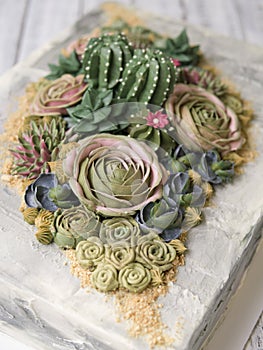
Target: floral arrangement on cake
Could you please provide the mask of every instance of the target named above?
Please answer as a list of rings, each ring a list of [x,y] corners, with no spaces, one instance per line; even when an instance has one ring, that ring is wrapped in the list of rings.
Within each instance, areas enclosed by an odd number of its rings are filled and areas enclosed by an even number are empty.
[[[92,286],[103,293],[119,289],[137,293],[151,287],[166,284],[169,276],[184,256],[187,232],[203,221],[202,208],[209,203],[215,189],[233,180],[235,170],[242,162],[242,149],[246,143],[246,126],[251,116],[239,95],[212,70],[206,67],[198,46],[191,46],[185,30],[174,38],[168,38],[141,26],[132,27],[120,21],[110,27],[106,27],[95,35],[85,35],[63,50],[56,64],[50,64],[50,73],[35,84],[27,113],[23,115],[16,141],[11,150],[12,162],[10,173],[14,179],[24,179],[25,188],[22,209],[24,219],[28,224],[36,226],[36,239],[43,244],[55,244],[60,248],[72,251],[79,266],[90,273]]]

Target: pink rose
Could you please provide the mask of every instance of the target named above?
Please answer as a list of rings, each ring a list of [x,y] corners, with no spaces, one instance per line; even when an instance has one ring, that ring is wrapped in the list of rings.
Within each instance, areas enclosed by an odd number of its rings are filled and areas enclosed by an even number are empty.
[[[69,74],[66,74],[58,79],[50,81],[41,88],[38,92],[35,98],[31,107],[31,113],[35,115],[46,115],[63,114],[67,114],[66,108],[76,104],[81,100],[84,93],[87,88],[87,83],[84,82],[84,75],[78,75],[76,78]]]

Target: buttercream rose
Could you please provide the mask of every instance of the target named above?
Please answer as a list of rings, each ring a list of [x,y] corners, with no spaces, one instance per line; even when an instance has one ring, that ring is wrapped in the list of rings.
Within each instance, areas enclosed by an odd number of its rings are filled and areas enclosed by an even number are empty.
[[[154,233],[149,234],[142,237],[138,240],[138,245],[136,248],[136,253],[137,255],[136,260],[149,268],[156,268],[160,270],[160,271],[164,271],[168,270],[172,267],[172,263],[176,257],[176,251],[171,245],[164,242]]]
[[[130,246],[134,246],[134,241],[140,234],[140,228],[137,222],[131,217],[116,217],[104,220],[102,223],[99,235],[100,239],[105,243],[109,245],[120,245],[127,244]]]
[[[86,47],[88,43],[91,38],[91,36],[87,34],[86,34],[82,36],[81,37],[74,41],[68,46],[66,50],[65,49],[67,55],[70,55],[74,50],[79,57],[80,59],[83,54],[84,54]]]
[[[79,263],[82,267],[86,269],[95,267],[96,266],[101,262],[104,260],[105,253],[105,249],[103,244],[98,237],[91,237],[86,240],[79,243],[78,244],[76,248],[76,257]]]
[[[156,155],[152,149],[144,143],[128,137],[105,134],[100,134],[83,139],[79,143],[79,147],[70,152],[63,164],[64,170],[70,179],[69,182],[72,189],[81,202],[89,208],[106,216],[127,216],[132,215],[146,204],[152,201],[159,199],[162,195],[163,186],[167,179],[167,173],[163,166],[160,164]]]
[[[67,114],[66,108],[74,105],[80,101],[88,85],[84,81],[84,75],[78,75],[76,78],[69,74],[65,74],[59,78],[55,80],[50,81],[42,86],[39,90],[35,98],[31,107],[31,112],[36,115],[46,115],[63,114]]]
[[[166,108],[170,117],[171,123],[175,129],[177,141],[185,145],[188,149],[196,151],[201,149],[206,150],[216,149],[223,154],[232,151],[239,149],[242,145],[244,141],[241,135],[241,130],[239,120],[236,114],[217,97],[204,89],[193,85],[177,84],[173,92],[168,99],[166,103]]]
[[[112,264],[115,268],[119,270],[128,264],[135,261],[135,250],[127,245],[126,246],[122,246],[106,247],[105,252],[105,260]]]
[[[126,266],[122,269],[120,270],[119,275],[119,282],[120,286],[132,292],[140,292],[142,291],[150,284],[151,280],[151,275],[150,271],[141,264],[134,262],[136,263],[131,263]]]
[[[118,275],[117,271],[113,265],[109,264],[99,264],[95,270],[92,274],[91,279],[94,286],[94,287],[100,291],[104,292],[108,292],[117,289],[119,284],[118,281]]]

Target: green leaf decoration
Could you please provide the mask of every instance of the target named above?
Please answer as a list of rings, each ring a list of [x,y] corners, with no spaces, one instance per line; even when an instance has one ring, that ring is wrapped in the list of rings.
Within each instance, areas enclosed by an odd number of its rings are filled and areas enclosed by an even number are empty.
[[[181,64],[181,66],[197,65],[199,61],[200,56],[199,51],[199,45],[193,46],[190,45],[188,36],[185,28],[177,37],[173,38],[168,38],[157,40],[154,42],[154,47],[162,51],[166,55],[178,60]]]
[[[81,71],[81,64],[79,60],[75,51],[74,51],[67,57],[63,55],[59,55],[59,60],[58,65],[53,64],[49,64],[50,72],[45,78],[50,80],[54,80],[61,77],[62,75],[66,74],[70,74],[74,76],[80,75]]]

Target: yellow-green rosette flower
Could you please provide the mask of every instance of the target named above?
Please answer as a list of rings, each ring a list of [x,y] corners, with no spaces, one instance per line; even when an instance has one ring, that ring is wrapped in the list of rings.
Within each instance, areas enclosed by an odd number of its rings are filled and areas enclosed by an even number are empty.
[[[176,257],[176,250],[170,245],[161,240],[155,233],[150,233],[146,235],[139,238],[137,243],[136,252],[137,255],[135,260],[145,265],[148,269],[157,268],[163,271],[169,270],[172,266],[172,263]]]
[[[130,245],[126,244],[126,246],[120,246],[106,247],[105,250],[105,260],[112,264],[118,270],[122,269],[123,267],[132,262],[134,262],[135,258],[135,249],[128,246]]]
[[[114,217],[116,218],[106,219],[102,222],[99,235],[100,239],[106,244],[111,245],[120,245],[127,244],[130,246],[134,246],[134,241],[140,234],[140,228],[137,222],[131,217]]]
[[[100,291],[103,292],[107,292],[112,291],[117,289],[119,285],[118,280],[118,273],[116,269],[113,265],[109,264],[99,264],[93,272],[91,278],[94,287]]]
[[[119,283],[120,287],[122,287],[130,291],[131,292],[137,293],[143,291],[150,284],[151,280],[151,274],[149,270],[143,265],[137,262],[134,262],[129,264],[123,268],[119,271]]]
[[[99,219],[93,212],[82,206],[74,207],[69,209],[61,210],[56,211],[52,229],[54,236],[54,241],[59,247],[64,248],[75,248],[78,243],[92,236],[97,236],[99,231],[100,224]]]
[[[82,241],[77,245],[76,250],[76,257],[80,265],[85,269],[93,268],[98,265],[98,264],[104,260],[105,253],[105,249],[103,244],[99,238],[97,237],[90,237],[90,238],[84,241]]]

